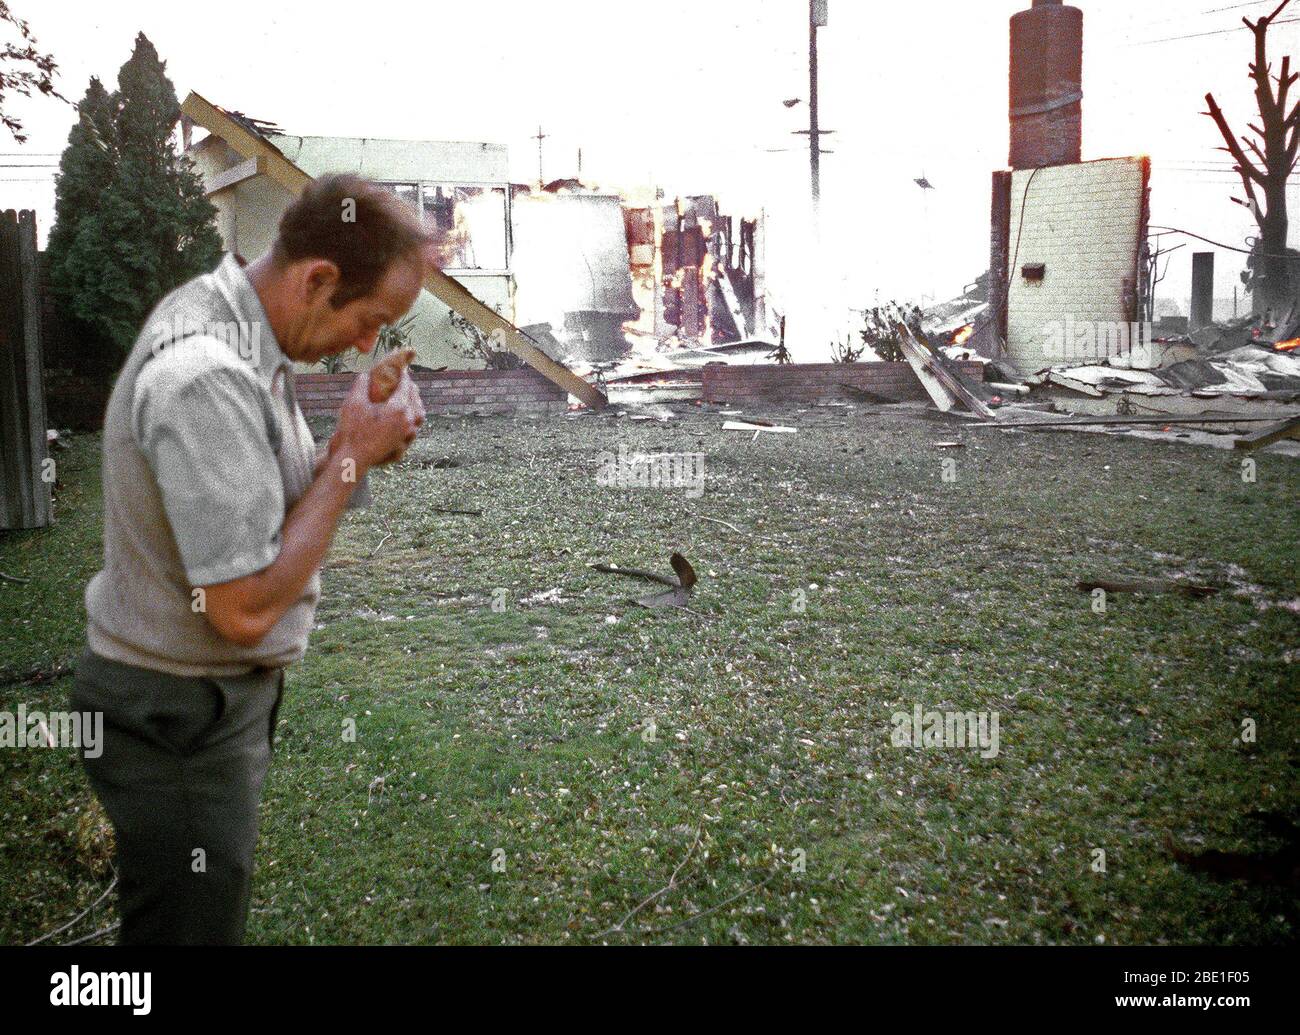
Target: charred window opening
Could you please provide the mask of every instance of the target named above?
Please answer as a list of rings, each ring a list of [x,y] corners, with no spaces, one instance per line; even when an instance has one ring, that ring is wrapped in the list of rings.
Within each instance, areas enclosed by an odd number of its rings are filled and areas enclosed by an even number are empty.
[[[439,266],[446,271],[479,271],[504,272],[508,270],[508,223],[507,190],[503,187],[422,182],[418,183],[388,183],[384,185],[421,215],[427,227],[434,232]]]

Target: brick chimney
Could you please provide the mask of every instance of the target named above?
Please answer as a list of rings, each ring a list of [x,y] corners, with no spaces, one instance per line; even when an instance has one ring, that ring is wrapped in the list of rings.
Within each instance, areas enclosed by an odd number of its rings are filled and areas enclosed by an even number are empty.
[[[1083,12],[1058,0],[1034,0],[1031,8],[1013,15],[1010,26],[1010,167],[1017,169],[1077,163],[1081,161]]]

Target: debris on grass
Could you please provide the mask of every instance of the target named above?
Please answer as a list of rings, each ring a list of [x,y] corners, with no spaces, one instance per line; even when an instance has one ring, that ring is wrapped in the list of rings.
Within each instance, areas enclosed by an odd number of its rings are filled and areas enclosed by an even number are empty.
[[[1078,580],[1076,588],[1083,592],[1090,592],[1096,589],[1101,589],[1109,593],[1176,594],[1196,598],[1201,598],[1215,595],[1221,590],[1217,587],[1201,584],[1155,579],[1136,579],[1120,580],[1091,578]]]
[[[519,603],[524,606],[531,606],[541,604],[558,604],[564,602],[560,588],[556,587],[549,590],[540,591],[523,598]]]
[[[761,423],[754,419],[748,421],[726,421],[721,428],[725,431],[752,431],[756,434],[764,432],[792,434],[797,432],[797,428],[769,424],[765,422]]]
[[[1250,434],[1238,439],[1235,443],[1235,448],[1248,451],[1264,447],[1284,439],[1295,439],[1300,438],[1300,416],[1296,416],[1266,426]]]
[[[605,573],[640,578],[670,587],[667,591],[640,598],[634,601],[637,605],[649,608],[671,606],[686,609],[692,589],[699,579],[688,560],[677,551],[670,556],[670,564],[676,574],[675,578],[644,570],[605,564],[597,564],[590,566],[595,570]]]

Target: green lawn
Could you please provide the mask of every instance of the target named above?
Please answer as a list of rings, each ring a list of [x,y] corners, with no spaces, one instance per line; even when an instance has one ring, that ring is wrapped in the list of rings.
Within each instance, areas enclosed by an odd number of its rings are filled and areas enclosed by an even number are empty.
[[[724,434],[719,415],[693,412],[665,425],[598,416],[529,420],[436,418],[401,467],[374,474],[375,507],[345,518],[324,576],[324,597],[307,659],[292,669],[265,795],[250,942],[1279,943],[1297,938],[1295,888],[1190,873],[1168,850],[1270,853],[1280,845],[1251,812],[1300,817],[1297,782],[1300,462],[1261,453],[1255,484],[1242,482],[1239,454],[1100,435],[972,431],[896,409],[780,413],[799,435]],[[40,532],[0,535],[0,570],[31,583],[0,582],[0,708],[63,706],[70,677],[39,678],[74,660],[84,634],[81,590],[99,564],[98,438],[82,435],[60,457],[56,525]],[[28,941],[88,907],[110,880],[81,819],[91,799],[76,759],[65,751],[4,749],[0,836],[0,942]],[[598,488],[598,454],[622,442],[650,451],[704,452],[707,492]],[[1001,752],[893,747],[891,714],[923,709],[997,712]],[[676,546],[701,575],[689,610],[643,610],[627,603],[653,586],[590,571],[597,561],[663,570]],[[1104,615],[1073,584],[1088,575],[1198,578],[1228,587],[1214,598],[1112,595]],[[71,933],[88,933],[113,919],[104,905]],[[430,506],[482,508],[482,518],[432,513]],[[1257,743],[1240,740],[1243,718],[1256,721]],[[956,459],[957,481],[941,481],[942,460]],[[1106,872],[1093,872],[1094,849],[1106,851]],[[937,450],[934,442],[959,438],[965,450]]]

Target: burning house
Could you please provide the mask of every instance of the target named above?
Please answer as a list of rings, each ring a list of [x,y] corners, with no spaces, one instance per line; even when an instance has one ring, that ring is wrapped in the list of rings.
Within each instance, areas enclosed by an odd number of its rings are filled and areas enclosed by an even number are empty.
[[[508,183],[506,147],[489,143],[294,136],[266,123],[227,111],[226,115],[311,176],[346,170],[380,182],[413,207],[438,237],[442,269],[488,306],[528,332],[538,346],[554,357],[589,363],[614,363],[629,356],[733,342],[764,332],[761,220],[725,217],[713,197],[642,201],[588,189],[576,180],[560,180],[539,190]],[[245,160],[217,133],[186,145],[218,210],[218,227],[227,250],[252,259],[268,248],[291,194],[272,180],[258,162]],[[409,335],[420,365],[481,368],[491,357],[470,339],[444,303],[424,291],[413,309]],[[351,356],[348,365],[366,366],[364,357]]]
[[[575,180],[563,180],[536,191],[516,187],[513,209],[517,312],[524,326],[543,323],[571,357],[592,362],[614,362],[630,355],[674,354],[765,335],[765,302],[761,264],[762,246],[761,219],[736,218],[723,214],[714,196],[693,196],[665,202],[658,191],[652,199],[631,194],[599,194]]]
[[[672,346],[705,347],[739,341],[763,332],[762,295],[759,274],[759,221],[722,215],[717,200],[707,195],[676,199],[673,203],[627,210],[628,233],[640,246],[632,255],[634,275],[642,287],[642,317],[631,330]]]

